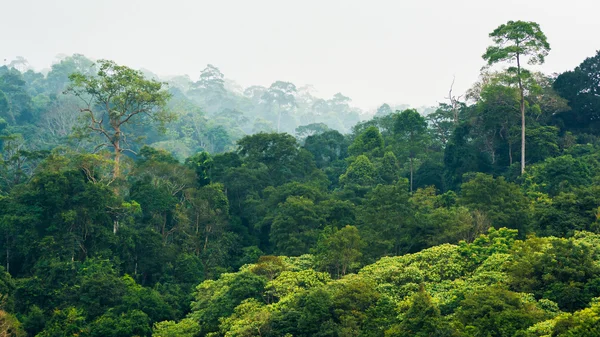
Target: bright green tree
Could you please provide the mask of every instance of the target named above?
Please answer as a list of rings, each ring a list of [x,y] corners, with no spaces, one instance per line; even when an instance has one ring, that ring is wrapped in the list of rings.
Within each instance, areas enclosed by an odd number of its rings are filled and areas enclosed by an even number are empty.
[[[358,229],[353,226],[346,226],[339,230],[333,227],[329,227],[325,228],[319,239],[315,250],[318,262],[322,269],[329,271],[332,275],[339,278],[347,274],[357,263],[362,255],[361,251],[363,244]]]
[[[361,133],[348,148],[349,154],[355,156],[361,155],[365,155],[372,158],[381,156],[384,144],[384,140],[380,133],[378,128],[374,126],[371,126]]]
[[[410,308],[402,316],[400,324],[396,325],[386,332],[385,337],[439,337],[452,336],[452,330],[447,322],[443,320],[439,309],[434,303],[422,284],[419,291],[412,296],[412,302]]]

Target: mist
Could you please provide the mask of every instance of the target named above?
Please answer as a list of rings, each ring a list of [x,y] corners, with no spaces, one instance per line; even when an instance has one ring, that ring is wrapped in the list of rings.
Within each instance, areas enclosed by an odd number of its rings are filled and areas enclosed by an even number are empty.
[[[94,59],[108,59],[136,68],[146,68],[161,76],[187,74],[195,81],[206,64],[214,64],[228,77],[246,87],[254,85],[268,86],[279,80],[293,83],[298,87],[310,84],[319,90],[320,96],[326,98],[340,92],[352,99],[352,105],[365,110],[374,110],[382,104],[408,104],[415,107],[436,105],[445,100],[450,84],[455,76],[455,92],[462,93],[476,80],[483,63],[480,57],[489,42],[487,35],[498,23],[516,19],[538,22],[552,41],[553,51],[540,71],[548,73],[565,71],[595,52],[600,23],[596,18],[600,5],[594,1],[576,0],[566,6],[560,1],[508,1],[497,3],[469,0],[456,2],[430,1],[409,4],[395,1],[320,1],[284,2],[271,0],[247,1],[143,1],[88,1],[62,0],[54,1],[30,0],[26,1],[5,1],[1,9],[6,14],[0,22],[0,28],[4,33],[0,54],[0,59],[12,60],[17,56],[24,56],[36,70],[48,69],[58,54],[72,55],[78,53]]]

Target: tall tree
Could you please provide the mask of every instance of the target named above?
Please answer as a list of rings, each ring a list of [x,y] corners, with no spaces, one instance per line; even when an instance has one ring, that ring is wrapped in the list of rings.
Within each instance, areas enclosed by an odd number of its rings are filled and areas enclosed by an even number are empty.
[[[413,192],[414,163],[418,153],[423,151],[426,146],[428,137],[427,130],[427,123],[424,117],[419,114],[415,109],[407,109],[396,115],[394,126],[395,135],[400,147],[400,151],[406,154],[405,157],[408,157],[409,161],[410,179],[410,191]]]
[[[120,157],[124,151],[132,151],[128,146],[127,137],[129,133],[126,126],[134,122],[142,122],[150,120],[157,121],[162,125],[174,118],[165,108],[170,95],[163,87],[163,83],[145,79],[142,73],[127,67],[118,65],[112,61],[100,60],[97,75],[91,76],[78,73],[70,75],[71,84],[67,92],[71,93],[80,98],[84,104],[80,111],[87,116],[87,129],[92,132],[100,134],[105,141],[97,147],[112,147],[114,151],[114,162],[113,178],[119,178],[121,174],[120,167]]]
[[[267,104],[271,105],[275,105],[277,108],[277,132],[280,132],[281,124],[281,118],[282,112],[288,113],[297,106],[295,98],[297,91],[296,86],[290,82],[276,81],[269,88],[263,95],[260,99]]]
[[[208,64],[201,72],[199,80],[191,85],[191,89],[189,93],[198,95],[200,105],[210,113],[220,112],[220,110],[226,102],[227,91],[225,88],[225,83],[224,74],[216,67],[210,64]]]
[[[485,53],[482,57],[491,65],[504,61],[512,62],[516,61],[516,67],[511,67],[507,70],[516,76],[520,92],[521,128],[521,174],[525,169],[525,131],[526,127],[525,122],[525,92],[522,80],[531,74],[520,66],[524,58],[529,58],[528,64],[542,64],[550,50],[550,46],[545,35],[541,30],[538,24],[534,22],[516,21],[510,21],[495,29],[489,36],[493,39],[494,45],[488,47]]]

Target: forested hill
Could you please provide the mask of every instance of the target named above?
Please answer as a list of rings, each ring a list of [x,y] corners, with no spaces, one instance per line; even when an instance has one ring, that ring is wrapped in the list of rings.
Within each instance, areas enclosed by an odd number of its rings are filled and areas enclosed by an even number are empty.
[[[271,256],[262,256],[257,263],[244,266],[239,272],[223,274],[217,281],[205,281],[196,288],[191,311],[186,318],[177,323],[170,321],[155,324],[154,336],[170,336],[189,337],[201,335],[216,336],[507,336],[537,337],[544,336],[598,336],[600,307],[598,298],[600,235],[580,231],[572,238],[530,238],[524,241],[516,240],[517,231],[508,229],[492,230],[470,243],[462,242],[458,245],[445,244],[426,249],[418,253],[394,257],[385,257],[351,275],[338,279],[322,271],[323,264],[334,259],[342,265],[357,253],[347,245],[339,244],[353,232],[349,226],[322,242],[329,253],[288,258]]]
[[[543,62],[551,47],[536,23],[511,21],[491,33],[493,43],[482,57],[490,66],[462,99],[454,95],[425,115],[415,110],[382,105],[374,118],[363,121],[344,96],[312,102],[290,83],[277,82],[270,88],[235,89],[214,67],[208,66],[197,82],[172,77],[168,86],[151,75],[104,59],[93,63],[78,54],[56,63],[46,75],[26,70],[22,58],[0,69],[0,335],[50,337],[227,336],[600,336],[600,131],[600,51],[556,77],[529,71],[522,65]],[[511,43],[525,33],[531,41],[524,45]]]
[[[244,136],[261,132],[286,132],[303,138],[314,132],[332,129],[344,133],[350,132],[353,125],[373,114],[350,106],[351,99],[339,93],[327,99],[315,96],[316,89],[309,85],[298,87],[290,82],[276,81],[267,87],[257,85],[243,88],[225,77],[217,67],[209,64],[202,71],[197,81],[186,76],[171,76],[160,78],[146,69],[140,72],[145,78],[163,82],[171,97],[166,106],[178,118],[167,126],[165,132],[157,132],[149,129],[137,130],[145,138],[143,143],[172,152],[180,161],[200,151],[218,153],[235,150],[237,141]],[[11,133],[18,133],[27,139],[28,149],[47,150],[69,142],[71,146],[93,151],[95,144],[82,143],[82,138],[70,132],[77,126],[82,102],[73,95],[63,95],[70,84],[69,76],[74,73],[93,75],[99,71],[101,61],[95,63],[82,55],[77,54],[59,58],[48,71],[39,72],[29,69],[27,59],[19,58],[0,68],[0,116],[11,128]],[[391,105],[383,104],[378,111],[379,115],[393,113]],[[403,105],[396,108],[407,108]]]

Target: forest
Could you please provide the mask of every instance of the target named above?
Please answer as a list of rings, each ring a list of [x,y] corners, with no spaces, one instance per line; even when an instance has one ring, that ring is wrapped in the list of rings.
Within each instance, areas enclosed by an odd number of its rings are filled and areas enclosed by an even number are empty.
[[[600,336],[600,50],[563,73],[546,74],[530,70],[551,52],[549,41],[536,22],[508,21],[489,34],[491,44],[483,52],[481,76],[463,96],[450,91],[438,106],[422,108],[384,104],[371,113],[351,106],[351,99],[341,93],[329,98],[315,97],[313,88],[283,81],[242,88],[209,63],[196,80],[186,76],[163,77],[107,60],[93,60],[79,54],[59,57],[47,72],[35,72],[21,56],[0,68],[0,337],[125,337],[364,336],[375,337],[478,336],[485,337]]]

